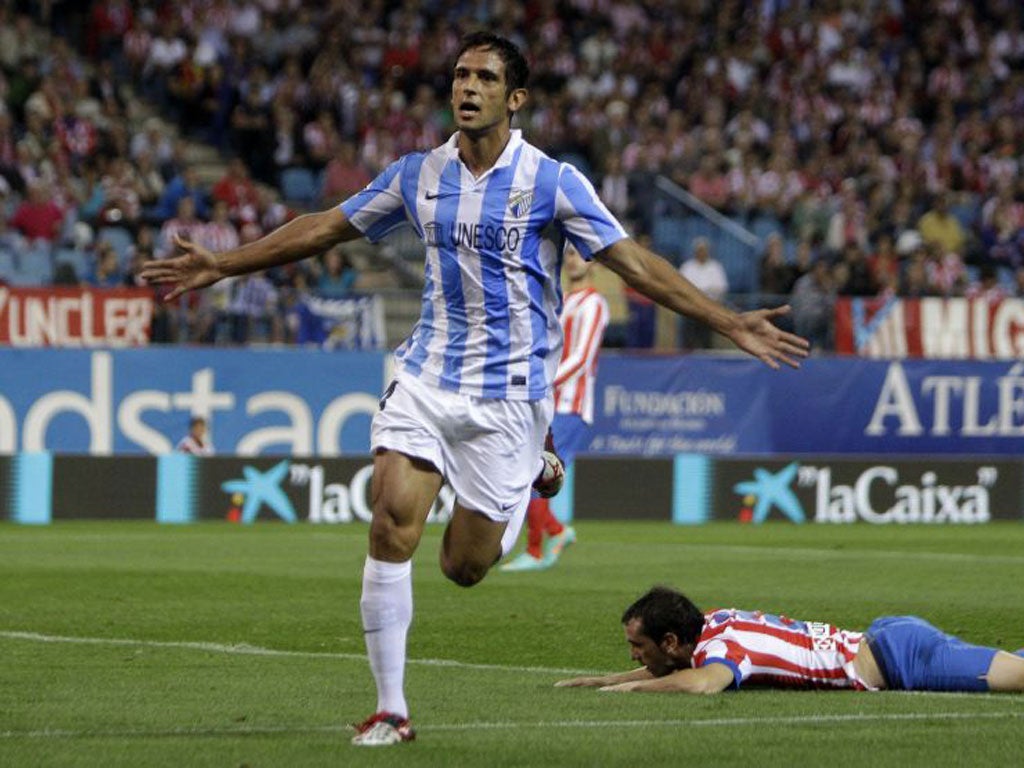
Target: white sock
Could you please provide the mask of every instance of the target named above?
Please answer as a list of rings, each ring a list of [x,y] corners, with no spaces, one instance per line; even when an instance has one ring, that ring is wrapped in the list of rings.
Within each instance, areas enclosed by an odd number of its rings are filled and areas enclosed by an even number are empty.
[[[360,605],[367,653],[378,692],[377,712],[386,711],[408,718],[408,709],[404,694],[404,670],[406,655],[406,637],[412,618],[412,595],[411,562],[395,563],[380,561],[367,555],[364,567],[362,593]]]

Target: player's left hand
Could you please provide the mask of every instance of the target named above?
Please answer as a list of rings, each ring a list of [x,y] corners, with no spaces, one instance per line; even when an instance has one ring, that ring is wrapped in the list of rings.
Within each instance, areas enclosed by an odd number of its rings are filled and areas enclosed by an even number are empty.
[[[780,369],[780,362],[795,368],[801,367],[798,358],[808,357],[810,344],[806,339],[795,334],[784,331],[774,324],[774,320],[789,313],[791,308],[788,304],[774,308],[749,311],[740,314],[738,326],[730,335],[731,340],[740,348],[757,358],[773,369]]]
[[[207,249],[176,233],[173,243],[182,255],[170,258],[146,261],[142,266],[140,276],[150,284],[159,285],[170,285],[171,289],[164,298],[164,301],[171,301],[187,291],[203,288],[213,284],[225,276],[219,266],[217,256]]]

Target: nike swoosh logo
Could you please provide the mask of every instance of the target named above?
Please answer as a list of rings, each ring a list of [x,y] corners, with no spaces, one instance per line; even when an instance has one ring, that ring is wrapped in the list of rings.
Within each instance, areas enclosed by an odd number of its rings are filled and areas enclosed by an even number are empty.
[[[432,200],[436,199],[441,196],[441,192],[430,193],[432,192],[425,192],[425,200]]]

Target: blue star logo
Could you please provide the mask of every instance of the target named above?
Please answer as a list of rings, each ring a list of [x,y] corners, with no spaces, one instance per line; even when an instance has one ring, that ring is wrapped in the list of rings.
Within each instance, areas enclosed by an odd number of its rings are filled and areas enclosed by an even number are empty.
[[[231,480],[222,484],[222,490],[228,493],[238,493],[244,495],[245,499],[240,522],[247,524],[254,522],[261,507],[265,505],[284,521],[291,523],[297,522],[297,517],[291,502],[281,489],[281,483],[289,467],[289,460],[283,460],[269,470],[262,473],[250,466],[243,467],[244,479]]]
[[[777,508],[794,523],[804,523],[806,518],[801,504],[790,487],[798,471],[798,462],[792,462],[777,473],[773,473],[761,468],[754,469],[754,480],[737,483],[733,489],[736,494],[755,496],[756,500],[753,510],[752,523],[760,523],[764,521],[773,506]]]

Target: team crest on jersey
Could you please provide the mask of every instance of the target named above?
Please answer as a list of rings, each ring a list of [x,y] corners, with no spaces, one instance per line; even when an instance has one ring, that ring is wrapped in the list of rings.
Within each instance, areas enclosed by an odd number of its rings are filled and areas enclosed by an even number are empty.
[[[439,236],[441,229],[437,223],[432,221],[424,225],[424,238],[427,245],[435,247],[439,245],[440,238]]]
[[[513,215],[518,218],[525,216],[528,212],[531,206],[534,194],[532,190],[517,190],[512,192],[509,198],[508,206]]]

